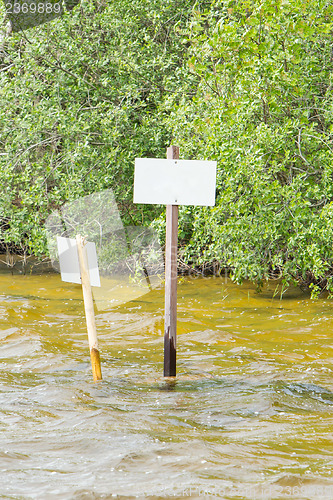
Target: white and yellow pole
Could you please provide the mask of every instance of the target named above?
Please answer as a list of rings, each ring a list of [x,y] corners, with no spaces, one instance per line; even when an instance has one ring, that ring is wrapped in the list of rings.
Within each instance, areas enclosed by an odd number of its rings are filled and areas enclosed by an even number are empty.
[[[80,235],[76,235],[76,239],[80,268],[81,279],[83,296],[86,319],[91,360],[93,377],[95,382],[102,379],[100,359],[97,336],[94,308],[89,272],[86,245],[86,239]]]

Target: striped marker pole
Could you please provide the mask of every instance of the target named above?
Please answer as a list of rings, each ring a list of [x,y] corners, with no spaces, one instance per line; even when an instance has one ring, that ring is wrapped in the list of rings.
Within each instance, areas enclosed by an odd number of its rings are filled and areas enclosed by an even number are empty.
[[[86,239],[80,235],[76,235],[76,239],[80,268],[82,288],[88,336],[93,377],[95,382],[102,379],[101,367],[100,360],[95,319],[93,300],[89,273],[87,253],[85,245],[86,243]]]

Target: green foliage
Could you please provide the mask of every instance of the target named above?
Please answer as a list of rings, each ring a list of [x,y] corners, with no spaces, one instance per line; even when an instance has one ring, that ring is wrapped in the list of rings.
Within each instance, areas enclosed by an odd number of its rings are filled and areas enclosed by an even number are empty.
[[[217,202],[214,208],[180,207],[180,254],[183,264],[205,268],[215,263],[231,270],[236,280],[251,279],[260,285],[269,277],[280,277],[285,288],[291,281],[310,287],[314,296],[325,288],[333,294],[333,160],[333,71],[333,4],[322,0],[237,0],[191,2],[183,0],[121,0],[109,1],[84,0],[79,8],[48,24],[10,37],[0,61],[0,170],[2,182],[0,201],[0,241],[2,245],[40,255],[46,252],[43,225],[48,214],[66,201],[110,187],[114,190],[125,224],[152,224],[159,232],[163,243],[164,217],[162,207],[136,206],[132,203],[134,157],[165,157],[165,148],[171,141],[181,147],[181,158],[218,160]]]
[[[218,160],[218,194],[216,207],[209,209],[195,209],[191,237],[184,253],[186,260],[195,265],[216,260],[224,267],[231,269],[236,280],[251,279],[260,284],[270,277],[281,277],[287,285],[292,281],[307,285],[311,283],[315,291],[327,287],[332,293],[333,197],[332,171],[333,167],[332,118],[333,96],[332,89],[333,73],[332,4],[319,0],[264,0],[257,2],[246,0],[215,1],[205,12],[198,12],[190,27],[188,37],[191,52],[189,62],[192,73],[201,80],[195,97],[191,100],[184,98],[169,120],[183,156]]]
[[[4,248],[42,255],[47,253],[43,223],[51,211],[69,200],[110,187],[114,190],[124,223],[138,224],[147,223],[160,213],[161,207],[134,206],[132,202],[134,159],[141,156],[165,156],[165,148],[169,145],[170,134],[163,118],[168,111],[167,103],[161,110],[161,103],[172,97],[172,103],[177,102],[179,94],[191,91],[195,81],[184,64],[185,49],[180,32],[187,22],[190,10],[186,0],[120,0],[104,1],[84,0],[80,6],[55,21],[14,35],[9,38],[0,59],[0,170],[1,178],[0,203],[0,242]]]

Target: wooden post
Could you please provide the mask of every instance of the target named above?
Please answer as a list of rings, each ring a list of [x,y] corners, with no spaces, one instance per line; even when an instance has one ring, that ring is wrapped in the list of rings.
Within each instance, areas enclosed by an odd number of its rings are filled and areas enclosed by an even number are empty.
[[[97,337],[94,309],[92,293],[89,272],[86,247],[85,246],[86,242],[85,238],[77,234],[76,239],[80,268],[81,279],[85,311],[88,335],[93,377],[95,382],[102,379],[100,360]]]
[[[166,236],[165,259],[165,317],[164,340],[164,377],[172,377],[176,376],[176,341],[177,319],[177,258],[178,236],[178,205],[166,205]],[[167,159],[179,159],[179,148],[175,146],[170,146],[167,150]]]

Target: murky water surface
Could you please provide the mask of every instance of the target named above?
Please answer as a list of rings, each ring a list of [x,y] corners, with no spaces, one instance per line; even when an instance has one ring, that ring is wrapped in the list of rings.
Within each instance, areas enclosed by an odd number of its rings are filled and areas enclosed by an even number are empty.
[[[272,298],[273,284],[260,295],[251,285],[238,286],[217,278],[185,279],[178,284],[178,375],[174,385],[163,380],[163,324],[164,292],[161,288],[132,301],[97,313],[97,324],[102,360],[103,382],[94,385],[92,379],[80,286],[62,283],[59,275],[29,276],[13,276],[4,273],[0,277],[0,427],[0,497],[14,499],[47,499],[174,498],[272,499],[279,498],[308,499],[333,499],[333,493],[333,394],[332,359],[333,301],[324,299],[313,301],[295,290],[282,298]]]

